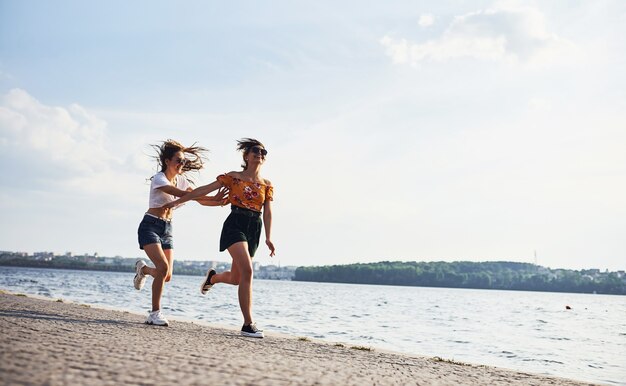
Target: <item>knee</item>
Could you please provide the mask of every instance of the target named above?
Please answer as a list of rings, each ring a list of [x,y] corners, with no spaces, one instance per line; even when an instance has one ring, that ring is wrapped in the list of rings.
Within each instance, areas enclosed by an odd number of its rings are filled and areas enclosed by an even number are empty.
[[[168,270],[169,268],[167,263],[163,263],[165,264],[160,264],[155,266],[156,273],[158,277],[161,277],[166,278],[168,275]]]
[[[241,271],[240,272],[240,277],[238,278],[238,282],[250,282],[252,279],[253,274],[252,267],[242,267]]]

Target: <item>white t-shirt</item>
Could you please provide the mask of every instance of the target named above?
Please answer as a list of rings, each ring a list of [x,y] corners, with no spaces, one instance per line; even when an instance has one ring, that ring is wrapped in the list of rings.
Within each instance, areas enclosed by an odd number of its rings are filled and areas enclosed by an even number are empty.
[[[153,176],[151,183],[149,199],[149,208],[158,208],[170,202],[175,201],[178,197],[166,193],[159,189],[161,187],[171,185],[169,181],[163,172],[159,172]],[[175,187],[181,190],[185,191],[191,186],[185,177],[177,174]]]

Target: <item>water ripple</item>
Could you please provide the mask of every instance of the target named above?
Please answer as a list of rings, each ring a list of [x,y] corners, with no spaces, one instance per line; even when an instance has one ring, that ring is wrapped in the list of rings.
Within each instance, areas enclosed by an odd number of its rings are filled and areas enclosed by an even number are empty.
[[[436,356],[472,363],[478,363],[599,383],[623,384],[626,377],[626,365],[622,359],[626,342],[626,302],[619,296],[509,291],[499,291],[290,282],[255,280],[253,313],[258,324],[266,330],[319,339],[328,339],[355,346],[367,346],[419,355]],[[150,310],[151,296],[149,284],[140,292],[132,288],[133,273],[100,272],[0,267],[0,289],[18,293],[29,293],[131,311],[143,314]],[[240,329],[242,319],[237,298],[237,287],[218,285],[205,297],[197,291],[198,277],[177,275],[165,288],[162,303],[168,315]],[[575,310],[564,311],[564,304],[570,304]]]

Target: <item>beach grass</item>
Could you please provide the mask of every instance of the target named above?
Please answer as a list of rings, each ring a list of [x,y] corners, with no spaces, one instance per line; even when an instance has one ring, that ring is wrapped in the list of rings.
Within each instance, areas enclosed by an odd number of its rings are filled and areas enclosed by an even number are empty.
[[[354,350],[365,351],[372,351],[374,350],[370,347],[362,346],[351,346],[350,348]]]

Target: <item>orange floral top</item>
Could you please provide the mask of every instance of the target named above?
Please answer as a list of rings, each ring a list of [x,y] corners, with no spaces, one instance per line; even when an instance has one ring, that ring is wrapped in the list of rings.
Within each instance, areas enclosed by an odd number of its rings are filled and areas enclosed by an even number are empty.
[[[225,174],[217,176],[217,179],[221,184],[229,189],[228,198],[230,203],[235,206],[259,212],[261,212],[263,205],[266,200],[273,200],[273,186],[267,185],[261,183],[245,181],[235,177]]]

